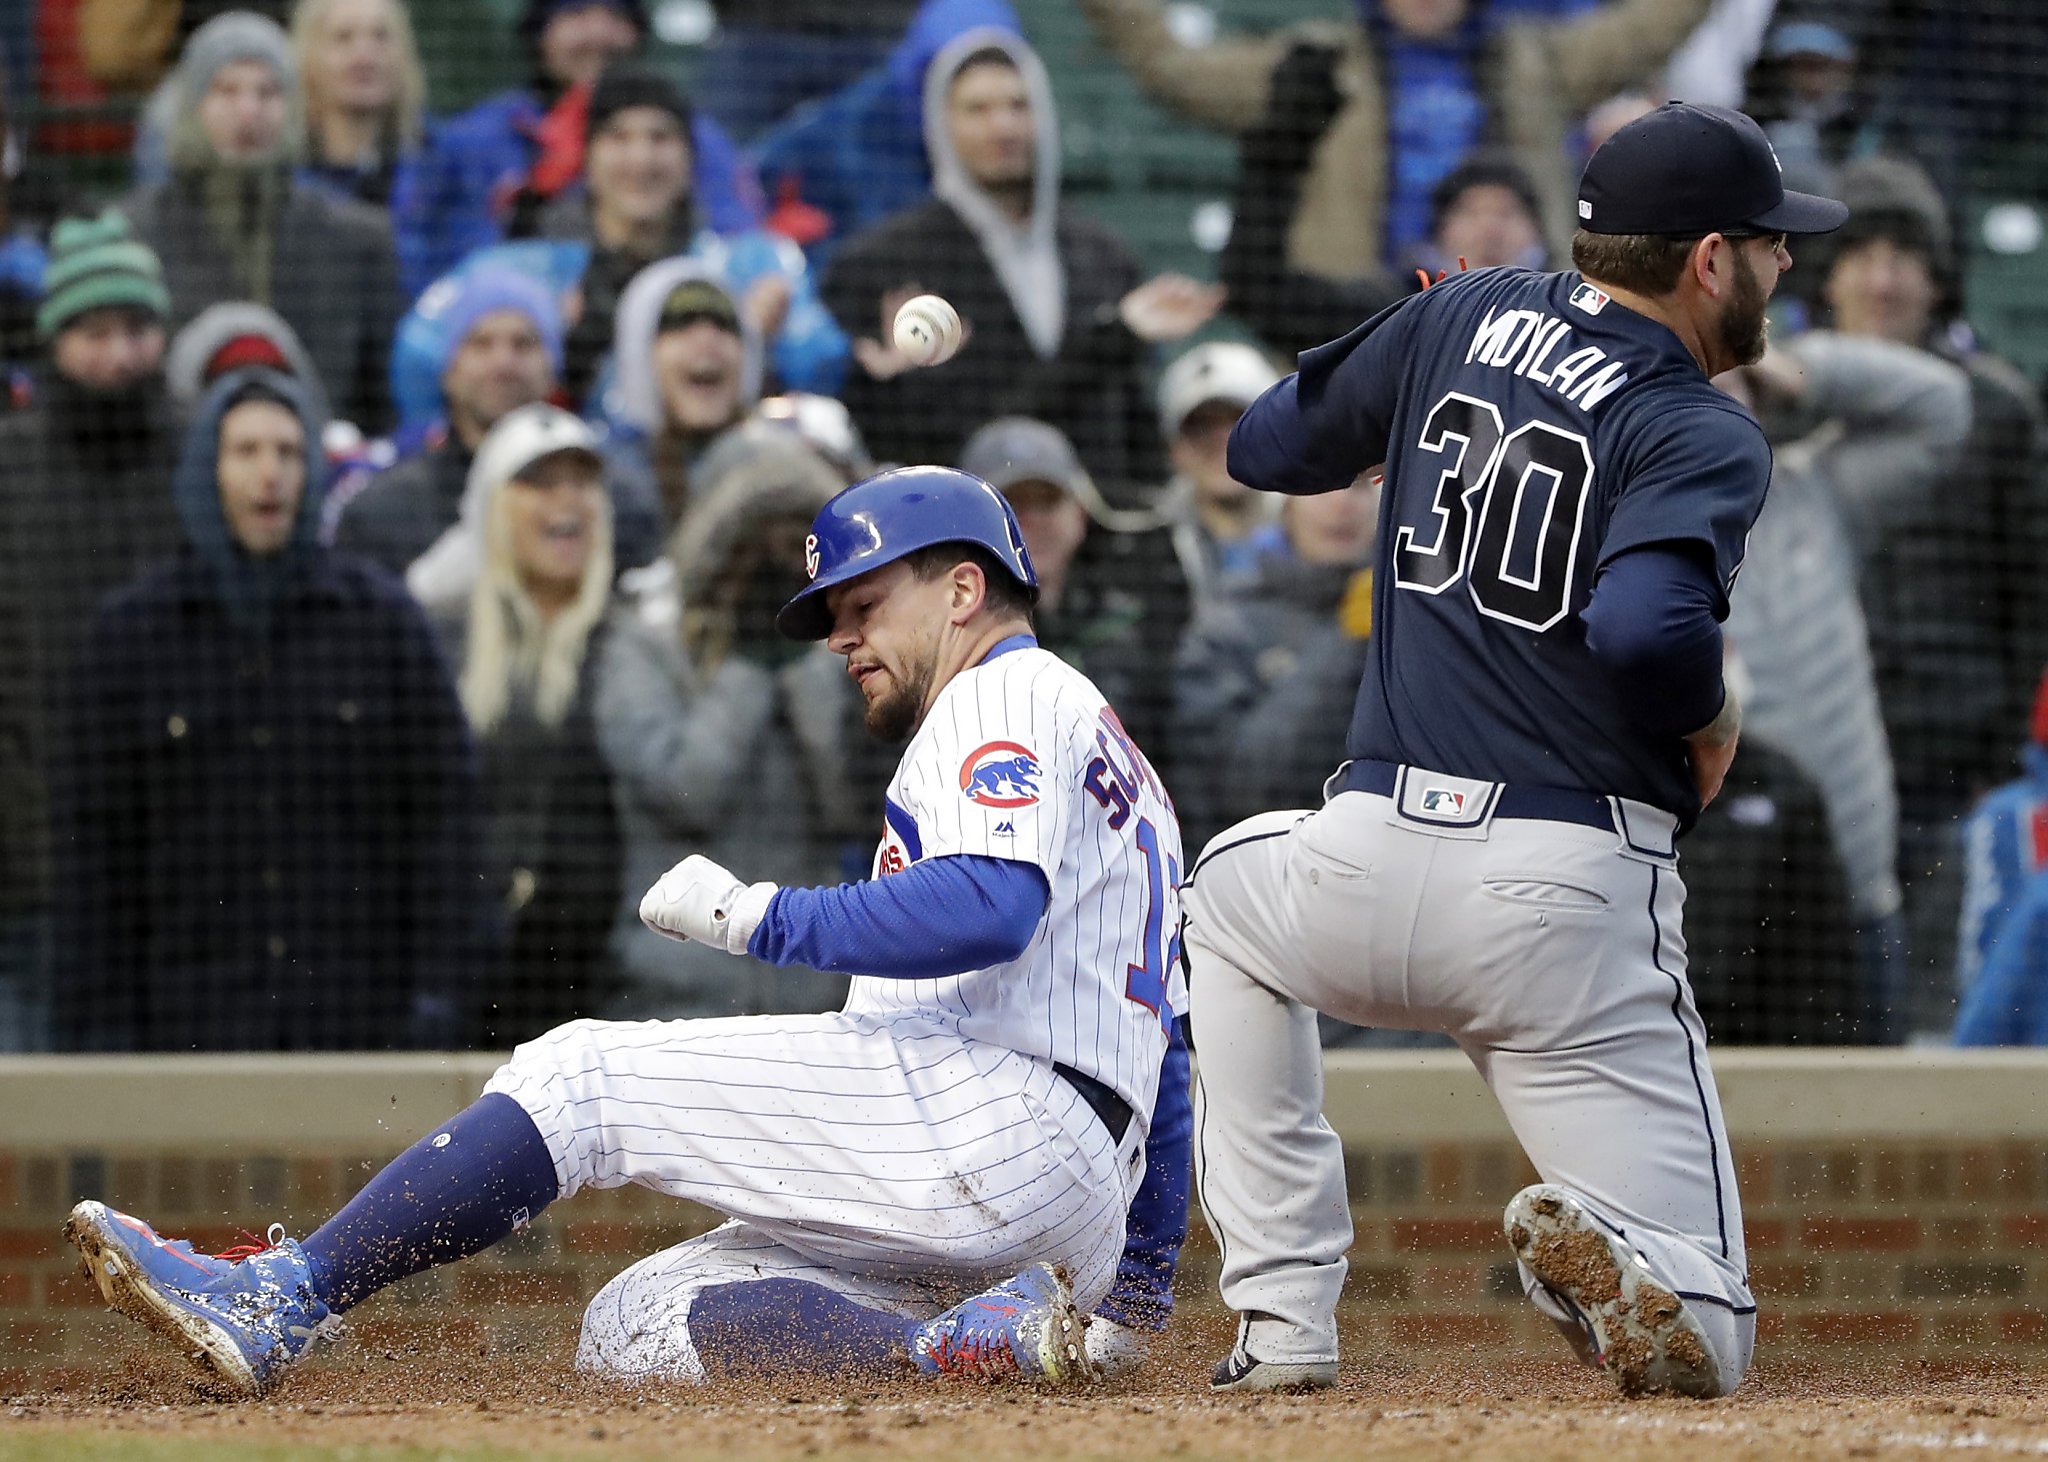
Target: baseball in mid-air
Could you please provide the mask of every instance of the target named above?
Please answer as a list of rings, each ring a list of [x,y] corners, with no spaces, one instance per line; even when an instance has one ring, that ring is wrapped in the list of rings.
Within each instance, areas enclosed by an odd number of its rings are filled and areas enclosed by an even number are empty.
[[[959,314],[949,302],[937,295],[924,294],[911,297],[899,307],[893,321],[893,341],[896,349],[918,366],[942,364],[956,353],[961,343],[963,331]]]

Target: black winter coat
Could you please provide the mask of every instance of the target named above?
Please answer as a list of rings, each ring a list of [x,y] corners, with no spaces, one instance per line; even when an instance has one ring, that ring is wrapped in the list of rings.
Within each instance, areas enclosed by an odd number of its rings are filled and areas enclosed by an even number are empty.
[[[546,726],[535,714],[530,696],[516,695],[500,723],[479,739],[483,781],[485,880],[510,955],[506,966],[487,980],[476,1003],[477,1037],[491,1047],[510,1047],[571,1019],[597,1015],[616,984],[607,943],[620,900],[621,848],[611,771],[599,752],[593,713],[595,674],[609,630],[609,621],[600,623],[588,638],[575,700],[560,725]],[[467,603],[436,618],[455,667],[462,664],[467,640]]]
[[[66,709],[69,735],[56,780],[59,892],[56,907],[57,1016],[60,1042],[83,1049],[367,1049],[449,1040],[487,944],[476,855],[478,783],[474,749],[429,624],[398,585],[365,561],[315,550],[302,559],[258,638],[230,621],[207,567],[191,552],[112,599],[93,624]]]
[[[878,338],[883,295],[911,285],[950,300],[970,329],[957,357],[941,366],[906,371],[886,381],[873,380],[855,363],[842,396],[877,461],[951,464],[970,434],[993,417],[1035,416],[1065,431],[1085,466],[1111,500],[1128,503],[1165,477],[1163,451],[1143,373],[1146,345],[1122,323],[1117,306],[1145,277],[1140,259],[1118,235],[1069,206],[1059,207],[1055,234],[1067,281],[1066,327],[1060,350],[1051,360],[1040,360],[978,238],[951,205],[935,198],[893,215],[851,239],[834,255],[821,287],[824,302],[851,337]]]
[[[50,882],[47,780],[50,754],[50,722],[67,671],[103,597],[176,551],[181,537],[169,487],[178,447],[169,405],[160,387],[114,404],[92,397],[54,376],[39,384],[35,406],[0,420],[0,909],[32,909],[47,903]]]

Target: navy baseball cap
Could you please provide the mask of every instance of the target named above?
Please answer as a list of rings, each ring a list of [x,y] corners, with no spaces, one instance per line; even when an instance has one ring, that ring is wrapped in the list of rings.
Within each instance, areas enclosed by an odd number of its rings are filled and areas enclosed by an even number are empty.
[[[1618,130],[1593,155],[1582,174],[1577,205],[1578,227],[1597,234],[1697,238],[1711,233],[1811,235],[1832,232],[1848,218],[1848,207],[1839,201],[1785,189],[1778,158],[1759,124],[1741,112],[1717,107],[1672,101]]]

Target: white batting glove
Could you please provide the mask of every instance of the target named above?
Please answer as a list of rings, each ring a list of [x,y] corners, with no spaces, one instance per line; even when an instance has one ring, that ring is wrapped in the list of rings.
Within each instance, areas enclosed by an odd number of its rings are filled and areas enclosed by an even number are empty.
[[[643,898],[639,910],[642,921],[653,931],[678,940],[695,940],[741,956],[748,952],[748,945],[779,885],[769,882],[742,884],[731,872],[703,855],[692,855],[665,873]]]

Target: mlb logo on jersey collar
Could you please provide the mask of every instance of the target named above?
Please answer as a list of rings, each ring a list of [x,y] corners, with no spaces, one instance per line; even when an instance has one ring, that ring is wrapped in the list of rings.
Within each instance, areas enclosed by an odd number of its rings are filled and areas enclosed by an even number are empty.
[[[1597,315],[1604,309],[1611,300],[1611,296],[1590,282],[1581,282],[1572,292],[1569,302],[1572,306],[1588,314]]]

